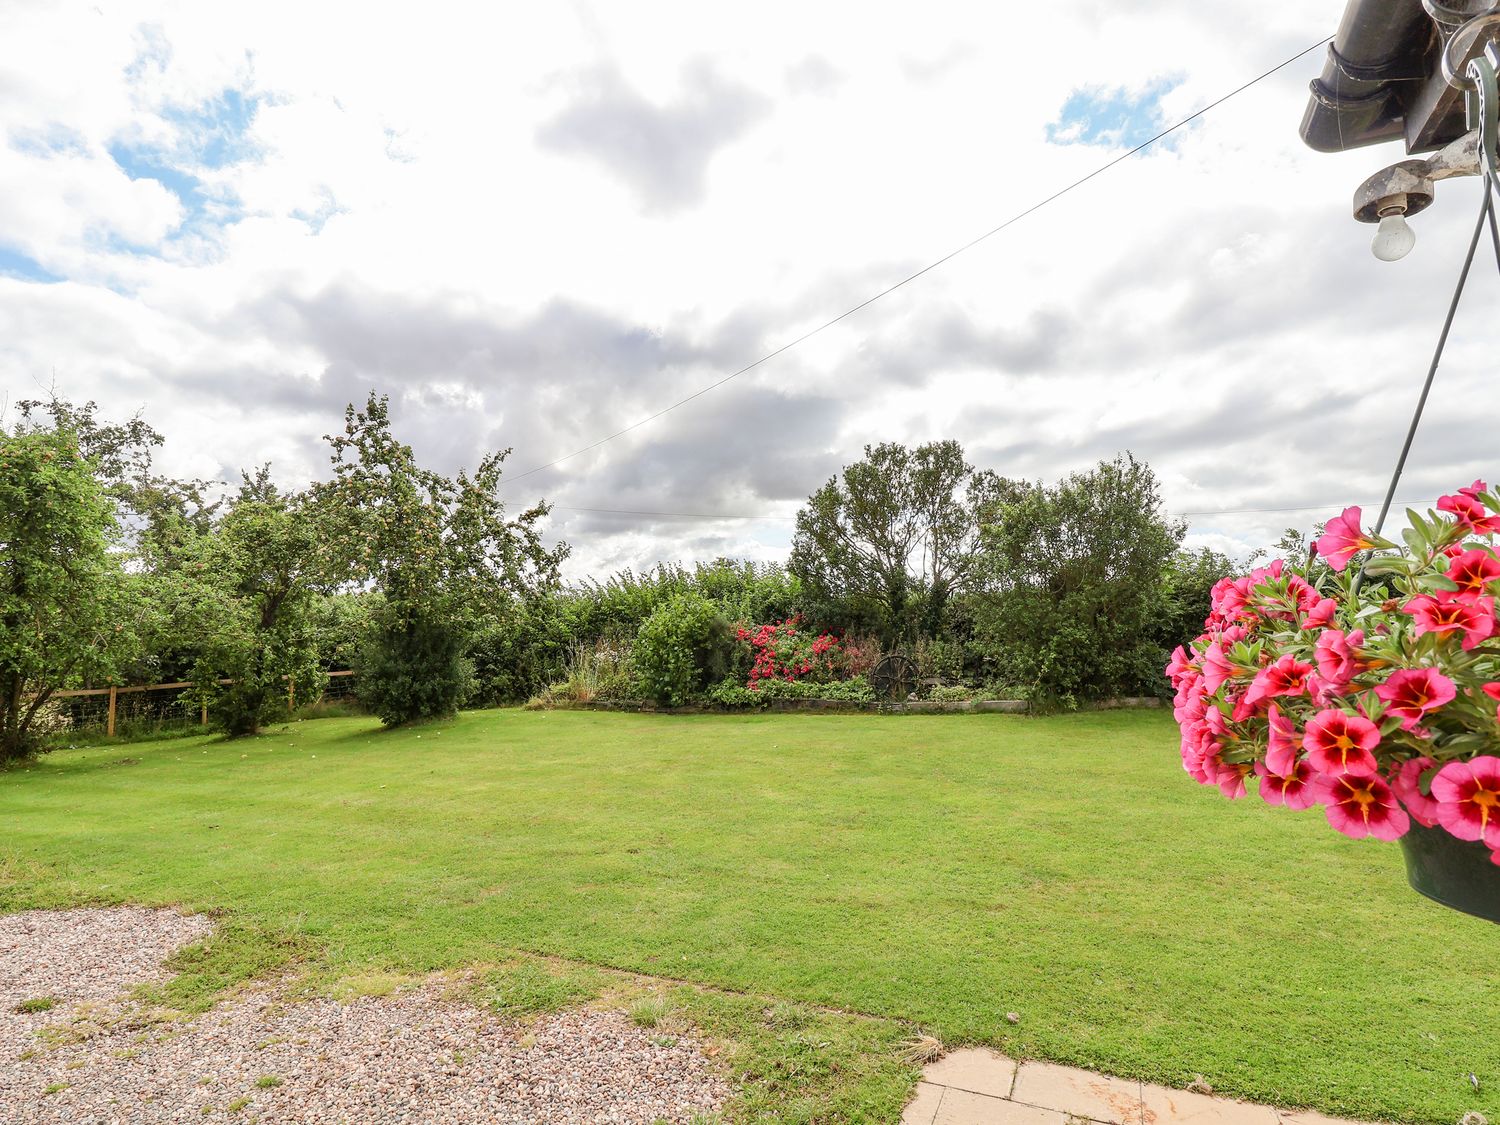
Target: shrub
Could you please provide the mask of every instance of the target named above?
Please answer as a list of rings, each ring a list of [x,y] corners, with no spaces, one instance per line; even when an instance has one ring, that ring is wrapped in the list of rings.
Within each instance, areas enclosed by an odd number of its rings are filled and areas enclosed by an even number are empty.
[[[542,596],[519,601],[503,619],[487,621],[471,639],[467,652],[474,670],[473,703],[483,706],[496,706],[521,700],[536,694],[567,673],[569,659],[578,645],[562,597]]]
[[[747,686],[754,688],[759,682],[773,680],[789,681],[802,680],[823,684],[843,677],[845,662],[839,641],[827,633],[815,637],[798,629],[800,620],[796,617],[781,622],[761,625],[753,629],[741,625],[736,631],[736,640],[749,647],[751,659]]]
[[[744,709],[759,707],[773,700],[805,700],[812,699],[861,703],[874,702],[874,692],[868,680],[862,676],[829,683],[770,679],[758,682],[755,687],[746,687],[735,679],[728,678],[712,686],[706,693],[707,701],[727,708]]]
[[[473,677],[470,666],[464,655],[464,637],[450,622],[431,616],[413,614],[402,618],[385,606],[379,613],[361,653],[359,673],[359,701],[388,726],[454,714],[466,698]]]
[[[935,702],[965,702],[979,697],[985,693],[961,685],[948,685],[933,688],[929,695],[929,699]]]
[[[678,595],[656,609],[639,628],[634,651],[636,672],[643,694],[667,706],[680,706],[702,691],[707,684],[723,677],[728,670],[733,656],[733,632],[715,605],[699,594]]]

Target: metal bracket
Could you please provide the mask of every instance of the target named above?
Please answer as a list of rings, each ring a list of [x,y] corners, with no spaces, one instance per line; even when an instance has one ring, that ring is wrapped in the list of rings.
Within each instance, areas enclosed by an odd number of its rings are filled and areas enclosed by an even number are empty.
[[[1470,128],[1478,131],[1479,153],[1484,173],[1494,183],[1500,175],[1500,155],[1497,151],[1497,144],[1500,140],[1500,91],[1497,87],[1497,68],[1500,64],[1500,51],[1495,43],[1487,44],[1483,54],[1470,60],[1465,67],[1465,75],[1473,85],[1465,91],[1467,123]]]

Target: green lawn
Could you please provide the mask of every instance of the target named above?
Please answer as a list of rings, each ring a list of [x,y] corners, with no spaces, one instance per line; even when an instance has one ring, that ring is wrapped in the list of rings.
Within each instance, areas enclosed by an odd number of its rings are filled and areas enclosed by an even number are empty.
[[[1195,787],[1177,765],[1175,729],[1166,715],[1118,712],[1036,719],[1001,716],[676,716],[492,710],[423,729],[382,733],[367,719],[321,719],[242,743],[194,739],[61,751],[0,778],[0,909],[96,898],[222,909],[242,924],[303,936],[335,970],[427,971],[526,951],[911,1021],[951,1045],[967,1041],[1179,1086],[1201,1073],[1222,1093],[1353,1116],[1450,1123],[1472,1108],[1500,1117],[1500,928],[1438,908],[1405,889],[1398,848],[1336,836],[1317,813],[1294,814]]]

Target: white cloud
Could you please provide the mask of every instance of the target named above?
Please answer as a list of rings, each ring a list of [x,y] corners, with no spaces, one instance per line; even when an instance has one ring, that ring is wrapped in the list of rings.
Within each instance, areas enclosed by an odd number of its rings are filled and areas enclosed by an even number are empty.
[[[167,465],[228,472],[269,459],[290,479],[323,471],[319,442],[348,398],[383,389],[424,456],[452,465],[509,444],[517,471],[556,458],[659,409],[847,308],[1095,167],[1108,150],[1046,142],[1046,127],[1078,88],[1140,92],[1169,77],[1160,112],[1179,117],[1333,29],[1342,0],[1270,10],[1239,0],[1210,9],[1176,0],[1122,6],[1091,0],[1026,13],[957,3],[848,9],[773,4],[742,20],[703,4],[478,6],[454,1],[360,12],[332,3],[83,3],[7,5],[0,15],[0,246],[70,280],[50,285],[0,278],[0,383],[10,399],[34,394],[39,380],[123,414],[140,407],[168,436]],[[1183,130],[1172,147],[1137,157],[730,386],[509,490],[521,501],[544,492],[566,506],[784,514],[866,442],[957,437],[990,466],[1013,475],[1054,477],[1128,445],[1158,467],[1175,510],[1274,507],[1378,497],[1435,333],[1476,195],[1455,183],[1419,221],[1419,249],[1396,268],[1374,263],[1346,202],[1359,179],[1403,154],[1394,146],[1331,157],[1308,151],[1296,136],[1316,53]],[[1410,467],[1412,496],[1488,471],[1494,445],[1475,404],[1494,405],[1484,365],[1494,346],[1479,276]],[[630,520],[559,511],[553,525],[574,542],[577,570],[725,551],[773,558],[790,537],[786,522]],[[1195,519],[1195,540],[1224,548],[1266,541],[1315,512]],[[156,152],[199,187],[129,177],[109,155],[122,142]],[[226,90],[254,105],[242,137],[208,161]]]

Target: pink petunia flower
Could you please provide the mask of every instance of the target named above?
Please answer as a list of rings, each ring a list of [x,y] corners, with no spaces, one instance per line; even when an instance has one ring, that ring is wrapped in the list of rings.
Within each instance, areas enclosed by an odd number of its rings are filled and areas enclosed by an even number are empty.
[[[1317,776],[1307,762],[1295,762],[1287,774],[1279,774],[1269,768],[1267,762],[1256,762],[1255,771],[1260,778],[1260,795],[1266,803],[1303,811],[1318,802],[1314,782]]]
[[[1363,716],[1350,714],[1335,708],[1321,710],[1307,725],[1303,738],[1309,761],[1318,772],[1333,777],[1348,775],[1368,776],[1376,773],[1378,765],[1372,751],[1380,742],[1379,728]]]
[[[1488,490],[1487,484],[1481,479],[1476,479],[1470,486],[1459,488],[1457,492],[1472,499],[1479,499],[1482,494]]]
[[[1203,657],[1202,664],[1205,690],[1210,694],[1217,692],[1224,682],[1234,674],[1235,668],[1227,659],[1222,645],[1216,641],[1210,644]]]
[[[1315,646],[1315,656],[1320,676],[1331,685],[1341,688],[1349,683],[1363,668],[1358,658],[1357,648],[1364,642],[1364,630],[1356,630],[1346,634],[1335,628],[1324,629],[1319,636]]]
[[[1437,503],[1437,509],[1454,515],[1459,526],[1468,532],[1479,534],[1488,534],[1500,529],[1500,517],[1490,515],[1484,504],[1474,495],[1469,494],[1471,490],[1461,490],[1457,494],[1440,497]]]
[[[1447,599],[1484,596],[1488,584],[1500,578],[1500,562],[1491,551],[1477,548],[1463,551],[1455,556],[1445,575],[1460,587],[1457,591],[1444,593]]]
[[[1425,756],[1412,759],[1404,763],[1391,781],[1393,791],[1414,820],[1425,827],[1435,827],[1438,823],[1438,803],[1432,797],[1422,793],[1420,787],[1420,775],[1435,764],[1434,760]]]
[[[1306,694],[1308,689],[1307,678],[1314,670],[1312,665],[1299,661],[1289,652],[1258,672],[1242,700],[1246,709],[1252,709],[1263,700],[1283,696],[1296,696]]]
[[[1265,763],[1271,773],[1284,777],[1293,775],[1298,756],[1302,748],[1302,738],[1291,719],[1281,713],[1273,703],[1268,710],[1269,742]]]
[[[1195,670],[1195,666],[1183,645],[1179,645],[1173,651],[1170,661],[1165,670],[1165,674],[1175,683],[1187,672]]]
[[[1360,527],[1361,507],[1351,506],[1326,524],[1324,533],[1316,542],[1317,553],[1336,571],[1343,571],[1354,554],[1373,546],[1373,541],[1364,534]]]
[[[1491,682],[1481,686],[1482,691],[1493,699],[1500,701],[1500,682]],[[1500,705],[1497,705],[1497,722],[1500,722]]]
[[[1467,761],[1451,762],[1444,766],[1432,780],[1432,796],[1437,803],[1438,820],[1444,829],[1459,839],[1482,841],[1493,850],[1500,849],[1500,757],[1480,756]]]
[[[1465,600],[1439,600],[1428,595],[1419,595],[1409,600],[1402,608],[1414,618],[1417,636],[1429,633],[1443,634],[1456,633],[1462,635],[1461,647],[1468,651],[1492,635],[1496,626],[1494,598],[1486,596]]]
[[[1427,714],[1452,701],[1456,696],[1456,686],[1450,678],[1430,667],[1414,669],[1402,669],[1395,672],[1382,684],[1375,688],[1376,695],[1386,703],[1387,713],[1402,719],[1402,729],[1412,730]]]
[[[1333,598],[1322,598],[1313,604],[1302,620],[1302,628],[1309,631],[1316,628],[1323,628],[1333,624],[1338,603]]]
[[[1226,798],[1233,800],[1244,797],[1247,792],[1246,779],[1251,770],[1250,764],[1241,763],[1226,763],[1221,760],[1215,760],[1212,781]]]
[[[1372,837],[1383,840],[1394,840],[1405,834],[1410,826],[1410,819],[1385,781],[1374,775],[1346,775],[1337,777],[1320,777],[1314,783],[1318,800],[1326,806],[1327,819],[1332,827],[1351,838]]]

